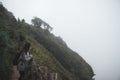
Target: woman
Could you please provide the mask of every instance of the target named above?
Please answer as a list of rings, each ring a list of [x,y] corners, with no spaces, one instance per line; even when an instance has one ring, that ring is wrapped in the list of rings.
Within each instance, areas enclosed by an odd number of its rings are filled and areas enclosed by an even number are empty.
[[[22,48],[19,53],[18,52],[14,58],[13,63],[13,71],[12,80],[22,80],[22,78],[23,78],[25,74],[25,70],[28,65],[32,60],[32,56],[29,51],[30,51],[30,46],[31,46],[29,42],[26,42]]]

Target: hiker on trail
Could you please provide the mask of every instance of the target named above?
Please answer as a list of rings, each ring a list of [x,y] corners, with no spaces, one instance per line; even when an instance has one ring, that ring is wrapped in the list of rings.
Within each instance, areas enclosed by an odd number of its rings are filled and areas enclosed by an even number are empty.
[[[19,53],[18,52],[14,58],[13,63],[13,69],[12,80],[24,80],[22,78],[24,77],[26,68],[27,68],[27,65],[28,67],[32,60],[32,54],[30,52],[30,46],[31,46],[29,42],[25,42],[24,46],[22,47]]]

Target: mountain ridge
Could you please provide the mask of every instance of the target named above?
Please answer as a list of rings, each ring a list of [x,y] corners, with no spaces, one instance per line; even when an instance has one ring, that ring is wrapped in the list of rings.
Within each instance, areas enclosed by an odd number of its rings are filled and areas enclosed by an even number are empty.
[[[45,25],[49,26],[44,29],[40,27],[26,23],[24,19],[20,20],[20,19],[17,20],[13,15],[13,14],[6,9],[1,3],[0,5],[0,44],[1,52],[0,50],[1,56],[0,58],[2,62],[0,69],[2,70],[0,74],[1,79],[4,80],[9,80],[11,75],[10,75],[12,71],[12,60],[14,56],[17,52],[20,44],[20,37],[21,35],[24,36],[26,41],[30,42],[34,50],[34,61],[38,64],[47,66],[50,69],[58,73],[60,77],[59,80],[92,80],[92,78],[94,75],[94,73],[90,65],[79,55],[68,47],[66,43],[63,41],[61,37],[57,37],[53,34],[50,32],[49,28],[51,28],[52,27],[45,22],[43,20],[42,23],[44,22]],[[8,73],[5,72],[8,71]],[[7,67],[7,71],[6,69]],[[5,59],[7,60],[4,60]],[[8,77],[5,77],[6,76]]]

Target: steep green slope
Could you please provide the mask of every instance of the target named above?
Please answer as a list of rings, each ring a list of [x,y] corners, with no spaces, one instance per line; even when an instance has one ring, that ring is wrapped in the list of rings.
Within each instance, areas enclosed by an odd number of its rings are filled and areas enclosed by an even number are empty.
[[[16,20],[12,13],[8,11],[4,8],[2,4],[0,4],[0,55],[1,53],[0,60],[1,60],[0,67],[0,80],[10,80],[11,75],[12,71],[12,61],[14,56],[18,51],[20,43],[21,45],[20,38],[21,40],[21,35],[25,37],[26,40],[30,42],[33,48],[33,52],[34,60],[36,63],[37,64],[47,66],[50,70],[58,73],[59,75],[59,80],[91,80],[94,74],[92,69],[89,64],[88,65],[86,61],[75,52],[70,49],[60,37],[57,37],[48,31],[46,32],[44,29],[33,26],[27,23],[23,20]]]

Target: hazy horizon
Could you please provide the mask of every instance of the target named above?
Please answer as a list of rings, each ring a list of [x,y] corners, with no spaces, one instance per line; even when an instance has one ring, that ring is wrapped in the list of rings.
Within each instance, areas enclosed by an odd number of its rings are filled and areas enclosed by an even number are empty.
[[[54,0],[1,0],[3,4],[9,11],[13,13],[16,18],[25,19],[26,22],[31,23],[31,19],[32,19],[34,15],[42,19],[53,27],[53,29],[52,33],[53,33],[58,36],[61,36],[62,38],[72,50],[76,51],[81,56],[91,65],[94,71],[95,75],[95,80],[120,80],[120,61],[119,63],[120,57],[120,0],[70,0],[58,0],[60,1]]]

